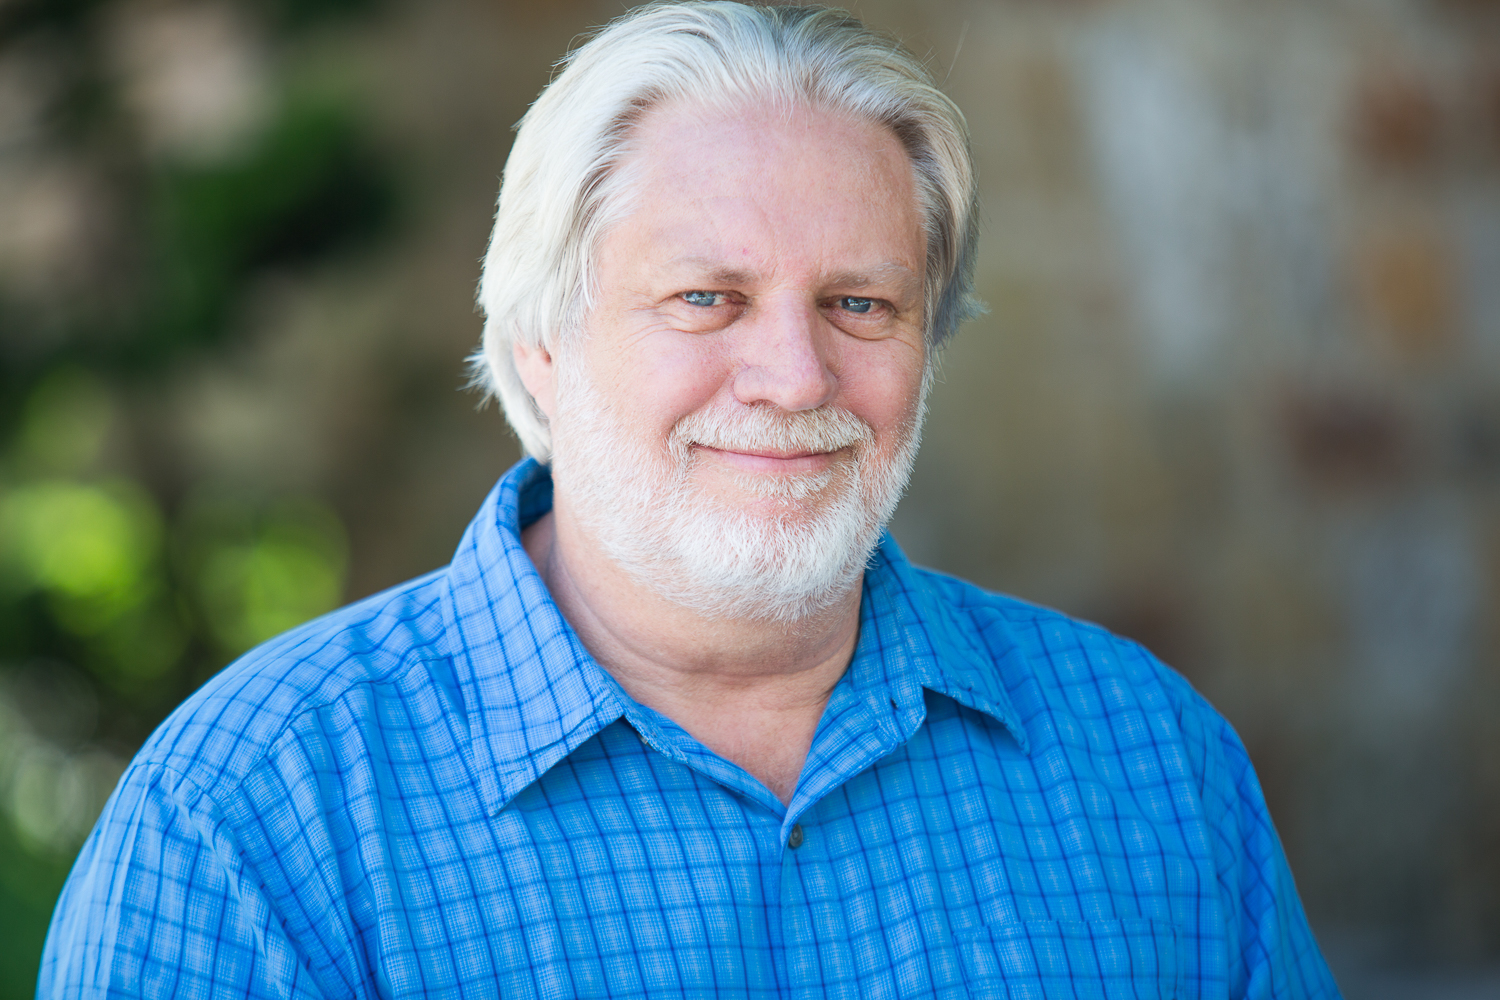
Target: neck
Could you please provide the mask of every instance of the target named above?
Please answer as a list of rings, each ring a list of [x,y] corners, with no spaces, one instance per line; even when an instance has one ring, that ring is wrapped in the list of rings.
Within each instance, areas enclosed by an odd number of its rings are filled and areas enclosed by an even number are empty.
[[[860,581],[828,608],[791,622],[757,619],[728,620],[707,617],[665,598],[641,584],[599,550],[599,546],[564,513],[554,510],[525,530],[522,542],[560,609],[592,655],[636,701],[666,715],[710,749],[753,774],[785,803],[789,803],[827,699],[849,663],[858,637]]]

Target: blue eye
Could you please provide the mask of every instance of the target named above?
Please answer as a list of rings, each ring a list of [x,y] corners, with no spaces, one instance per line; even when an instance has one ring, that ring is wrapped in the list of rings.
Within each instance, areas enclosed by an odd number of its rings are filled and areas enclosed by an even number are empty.
[[[711,307],[718,304],[723,297],[720,293],[715,293],[699,291],[682,292],[681,298],[691,305],[702,307]]]
[[[876,306],[873,299],[859,297],[845,297],[840,300],[840,307],[848,312],[859,314],[869,313]]]

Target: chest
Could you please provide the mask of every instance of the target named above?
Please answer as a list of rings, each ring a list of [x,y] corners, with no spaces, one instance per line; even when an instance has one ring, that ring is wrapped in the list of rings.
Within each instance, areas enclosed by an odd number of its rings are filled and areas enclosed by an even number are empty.
[[[1003,732],[954,712],[935,718],[905,745],[847,780],[788,824],[785,818],[641,744],[623,723],[606,728],[493,815],[433,817],[423,830],[397,823],[386,826],[387,855],[376,878],[362,875],[350,909],[361,947],[389,995],[461,995],[481,984],[502,996],[903,997],[1211,997],[1212,956],[1223,951],[1223,921],[1202,829],[1177,815],[1170,784],[1055,749],[1023,756]]]

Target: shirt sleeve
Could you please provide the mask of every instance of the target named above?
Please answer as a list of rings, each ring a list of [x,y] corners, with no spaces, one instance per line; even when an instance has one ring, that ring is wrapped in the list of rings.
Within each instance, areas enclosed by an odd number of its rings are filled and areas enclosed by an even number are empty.
[[[307,1000],[324,997],[237,849],[227,823],[207,796],[185,777],[159,765],[137,764],[130,769],[86,842],[58,902],[43,953],[37,993],[38,1000],[93,998],[269,998]]]
[[[1309,927],[1290,869],[1249,756],[1234,729],[1181,677],[1158,663],[1158,668],[1175,703],[1192,764],[1201,781],[1200,794],[1210,838],[1224,911],[1229,918],[1229,994],[1232,1000],[1322,1000],[1341,996]]]

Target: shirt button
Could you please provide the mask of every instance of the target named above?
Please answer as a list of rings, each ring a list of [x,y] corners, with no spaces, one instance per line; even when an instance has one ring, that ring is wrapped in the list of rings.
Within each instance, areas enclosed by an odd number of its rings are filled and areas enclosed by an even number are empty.
[[[789,834],[788,841],[788,847],[792,849],[797,849],[802,845],[804,838],[803,830],[800,824],[794,824]]]

